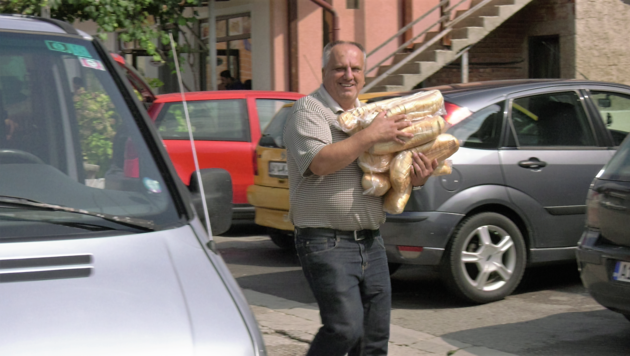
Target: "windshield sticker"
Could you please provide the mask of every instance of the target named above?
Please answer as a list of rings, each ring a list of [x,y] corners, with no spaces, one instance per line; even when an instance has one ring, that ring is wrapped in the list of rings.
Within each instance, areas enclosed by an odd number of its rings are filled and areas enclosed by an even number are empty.
[[[91,58],[92,57],[86,47],[79,45],[72,44],[55,41],[46,40],[45,42],[47,46],[50,50],[67,53],[75,55],[79,57],[87,57]]]
[[[79,58],[79,60],[82,66],[89,68],[101,70],[105,71],[105,69],[102,62],[99,60],[87,58]]]
[[[158,181],[145,177],[144,179],[143,177],[143,182],[148,191],[154,193],[160,193],[162,192],[160,184]]]

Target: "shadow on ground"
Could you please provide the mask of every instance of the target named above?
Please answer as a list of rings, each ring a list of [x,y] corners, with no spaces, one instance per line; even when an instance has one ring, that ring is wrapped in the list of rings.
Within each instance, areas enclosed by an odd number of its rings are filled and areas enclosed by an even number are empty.
[[[596,311],[561,313],[530,321],[498,325],[449,333],[441,336],[462,342],[516,354],[520,356],[549,355],[584,356],[590,355],[607,356],[628,355],[630,351],[630,323],[621,315],[608,310],[598,310]]]

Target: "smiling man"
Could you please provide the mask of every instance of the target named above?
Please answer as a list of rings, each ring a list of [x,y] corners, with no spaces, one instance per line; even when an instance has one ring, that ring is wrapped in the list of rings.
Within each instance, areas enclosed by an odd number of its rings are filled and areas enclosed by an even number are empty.
[[[379,114],[368,127],[350,137],[338,128],[337,117],[342,112],[353,109],[361,105],[357,98],[365,83],[365,49],[355,42],[337,41],[325,46],[323,57],[323,84],[317,91],[297,101],[285,127],[284,138],[287,147],[290,191],[290,218],[295,227],[295,244],[305,276],[317,300],[323,325],[312,342],[308,355],[387,355],[391,301],[391,289],[385,250],[379,227],[385,220],[382,197],[364,195],[361,184],[362,172],[355,160],[377,142],[400,141],[413,135],[400,131],[411,124],[401,115],[386,117],[385,113]],[[412,185],[422,186],[437,166],[437,161],[430,162],[425,156],[413,156]]]

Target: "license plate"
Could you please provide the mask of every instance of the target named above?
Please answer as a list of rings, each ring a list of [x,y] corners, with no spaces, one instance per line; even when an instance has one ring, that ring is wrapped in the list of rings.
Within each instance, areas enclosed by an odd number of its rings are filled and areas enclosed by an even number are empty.
[[[614,280],[626,282],[630,282],[630,262],[617,261],[614,272],[613,271],[613,276],[612,276]]]
[[[288,171],[287,164],[284,162],[269,162],[269,176],[279,178],[288,178]]]

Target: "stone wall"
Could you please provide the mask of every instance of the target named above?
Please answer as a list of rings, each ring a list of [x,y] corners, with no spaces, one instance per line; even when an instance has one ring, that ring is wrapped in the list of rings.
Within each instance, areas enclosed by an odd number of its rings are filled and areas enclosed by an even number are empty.
[[[611,81],[630,85],[630,0],[576,0],[576,77],[580,78],[582,74],[592,80]]]

